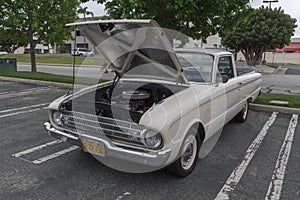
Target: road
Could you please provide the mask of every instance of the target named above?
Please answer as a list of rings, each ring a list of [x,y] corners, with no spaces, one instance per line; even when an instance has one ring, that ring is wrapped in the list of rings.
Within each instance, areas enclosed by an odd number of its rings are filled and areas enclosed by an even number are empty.
[[[262,76],[262,91],[265,93],[272,93],[287,94],[291,94],[300,95],[300,75],[290,75],[284,74],[286,75],[278,74],[266,74]]]
[[[299,67],[291,66],[284,66],[288,68],[286,72],[285,73],[285,74],[294,75],[300,75],[300,67],[298,66]]]
[[[44,108],[49,102],[65,93],[65,89],[56,86],[8,81],[0,81],[0,142],[0,199],[91,199],[112,200],[159,199],[163,200],[184,199],[221,199],[222,195],[227,195],[232,199],[260,199],[276,197],[271,191],[276,191],[280,193],[280,199],[300,199],[300,128],[298,116],[289,114],[250,111],[248,120],[242,124],[231,122],[226,125],[218,142],[212,152],[206,157],[198,161],[195,171],[189,176],[183,179],[174,178],[164,170],[143,174],[129,174],[113,170],[98,162],[94,157],[71,145],[61,142],[55,142],[46,132],[43,127],[43,123],[48,120],[47,112]],[[230,184],[230,192],[226,193],[221,190],[227,187],[226,182]],[[279,172],[281,179],[277,180]],[[274,187],[274,182],[279,183]]]
[[[75,70],[75,75],[78,77],[84,77],[97,78],[106,80],[110,80],[114,78],[114,73],[112,72],[105,73],[103,72],[103,68],[99,67],[91,66],[84,66],[82,67],[76,67]],[[37,64],[37,70],[38,72],[42,72],[60,75],[72,76],[73,75],[72,66],[70,65],[63,65],[43,64]],[[17,66],[17,70],[20,71],[30,71],[31,67],[32,66],[28,63],[18,63]]]
[[[288,74],[274,74],[266,73],[268,74],[263,74],[262,83],[263,92],[279,93],[286,94],[293,94],[300,95],[300,75],[297,75],[300,70],[296,69],[296,75],[294,71],[288,71],[287,69]],[[115,77],[113,72],[103,73],[103,69],[99,67],[99,68],[95,67],[83,66],[85,67],[76,68],[75,73],[77,77],[89,77],[107,80],[111,80]],[[64,65],[62,66],[55,65],[37,64],[37,68],[39,72],[43,72],[55,74],[62,75],[72,76],[72,67]],[[26,63],[18,63],[18,71],[30,71],[30,64]],[[292,73],[293,75],[289,74]],[[273,69],[270,70],[273,71]]]
[[[280,73],[276,74],[263,74],[262,79],[262,84],[263,92],[268,93],[290,94],[296,95],[300,95],[300,67],[286,66],[284,67],[285,69],[280,71]]]

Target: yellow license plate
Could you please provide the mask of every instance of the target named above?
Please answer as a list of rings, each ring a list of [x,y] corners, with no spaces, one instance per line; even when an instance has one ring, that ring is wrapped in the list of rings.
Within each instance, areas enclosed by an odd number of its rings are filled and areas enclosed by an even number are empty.
[[[88,151],[89,152],[99,154],[104,156],[105,154],[105,148],[104,144],[97,142],[93,141],[83,138],[82,137],[82,142],[84,149]]]

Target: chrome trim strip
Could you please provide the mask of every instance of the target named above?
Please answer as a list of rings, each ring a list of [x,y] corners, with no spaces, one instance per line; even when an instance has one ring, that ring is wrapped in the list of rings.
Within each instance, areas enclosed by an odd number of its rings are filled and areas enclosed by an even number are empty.
[[[108,139],[123,142],[121,141],[132,144],[127,147],[139,145],[141,147],[148,149],[142,141],[143,137],[143,132],[145,131],[144,127],[138,124],[131,122],[105,117],[84,113],[73,111],[67,111],[65,110],[61,112],[66,123],[56,129],[61,129],[72,132],[77,131],[83,134],[86,133],[93,133],[106,136]]]
[[[111,124],[103,122],[98,121],[99,124],[101,124],[109,126],[116,126],[121,129],[127,129],[129,131],[133,130],[135,131],[142,132],[142,130],[132,129],[130,126],[129,128],[124,126],[122,126],[115,124]],[[72,116],[73,119],[76,119],[85,121],[94,123],[96,122],[88,119],[86,119]],[[129,136],[131,136],[131,134],[124,132],[117,131],[113,130],[116,132],[119,132],[121,134],[125,134]],[[75,122],[81,124],[88,126],[88,125],[81,123],[77,121]],[[109,130],[110,129],[101,128],[99,127],[101,129],[105,130]],[[96,128],[99,128],[97,127],[95,126],[89,125]]]
[[[72,140],[81,143],[81,138],[85,138],[99,142],[105,145],[106,150],[106,154],[105,157],[113,157],[119,159],[124,159],[127,161],[138,164],[142,165],[157,166],[164,166],[169,157],[171,153],[171,149],[167,149],[154,151],[145,152],[141,152],[128,149],[121,148],[117,146],[115,146],[108,141],[103,138],[95,137],[90,135],[84,134],[78,135],[78,137],[72,135],[62,131],[58,130],[51,126],[50,122],[45,122],[44,124],[45,128],[51,136],[51,134],[56,135],[59,137],[65,137],[70,140],[65,140],[68,142],[72,143]],[[92,154],[98,157],[99,157],[99,155],[95,153],[96,154],[89,152]]]
[[[156,158],[157,156],[157,155],[149,153],[139,152],[127,149],[119,148],[121,147],[116,147],[112,146],[109,142],[100,138],[92,136],[86,134],[82,134],[82,136],[80,137],[82,137],[97,141],[105,144],[105,145],[109,150],[122,152],[125,153],[137,155],[144,157],[152,158]],[[169,150],[170,151],[166,151],[166,153],[171,151]]]
[[[114,121],[130,125],[131,126],[133,125],[137,127],[141,127],[142,129],[142,125],[137,124],[133,122],[130,122],[122,120],[112,118],[100,116],[92,115],[93,114],[84,113],[73,111],[68,111],[64,110],[63,112],[71,114],[75,113],[74,114],[84,115],[95,118],[96,117],[102,119],[113,121]]]
[[[49,131],[63,136],[71,139],[78,140],[79,140],[79,137],[76,137],[72,135],[61,131],[54,128],[55,127],[50,127],[53,126],[49,123],[51,122],[45,122],[44,125],[47,131]]]

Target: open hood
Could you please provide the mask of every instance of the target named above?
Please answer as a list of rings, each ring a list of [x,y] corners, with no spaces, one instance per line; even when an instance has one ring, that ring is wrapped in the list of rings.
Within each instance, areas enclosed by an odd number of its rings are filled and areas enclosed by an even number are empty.
[[[178,82],[188,84],[188,82],[182,71],[180,64],[170,43],[166,33],[159,26],[154,20],[99,20],[95,21],[85,21],[68,24],[66,26],[76,26],[79,31],[86,36],[95,47],[95,51],[103,56],[107,65],[108,65],[115,70],[119,77],[156,79],[175,82],[178,83]]]

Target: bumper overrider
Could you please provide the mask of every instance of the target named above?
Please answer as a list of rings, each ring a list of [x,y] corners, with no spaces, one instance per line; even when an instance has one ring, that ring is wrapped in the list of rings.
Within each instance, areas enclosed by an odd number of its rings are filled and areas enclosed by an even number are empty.
[[[108,139],[104,138],[96,137],[86,134],[80,134],[80,136],[76,134],[70,133],[64,130],[59,130],[52,126],[50,122],[44,122],[44,126],[47,132],[53,137],[60,140],[79,146],[84,149],[83,140],[87,140],[99,143],[104,146],[105,150],[105,154],[100,154],[89,151],[88,152],[97,157],[101,160],[101,157],[123,160],[130,163],[134,164],[145,165],[143,166],[161,167],[165,166],[168,159],[170,155],[171,151],[170,149],[158,150],[154,152],[142,152],[138,150],[127,149],[119,147],[111,143]]]

